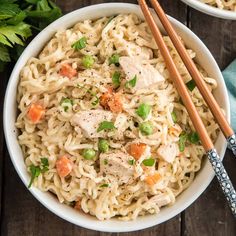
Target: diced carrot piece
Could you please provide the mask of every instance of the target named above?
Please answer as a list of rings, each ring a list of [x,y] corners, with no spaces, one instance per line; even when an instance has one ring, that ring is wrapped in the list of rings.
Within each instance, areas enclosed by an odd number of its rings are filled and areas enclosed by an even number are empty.
[[[77,72],[76,70],[72,68],[72,66],[66,63],[64,64],[62,64],[61,67],[60,71],[60,75],[67,77],[70,79],[74,77],[77,73]]]
[[[118,94],[114,94],[110,100],[108,101],[108,105],[111,111],[117,113],[118,113],[122,112],[123,108],[122,101],[121,103],[120,95]]]
[[[28,117],[32,122],[36,124],[36,122],[37,124],[44,115],[45,113],[45,110],[41,105],[33,103],[33,104],[30,105],[28,112]]]
[[[122,101],[121,103],[120,95],[117,93],[113,93],[113,89],[110,87],[107,88],[108,91],[101,96],[100,99],[100,104],[106,109],[108,109],[112,111],[113,112],[117,113],[122,112],[123,108]]]
[[[147,176],[145,179],[146,183],[151,186],[155,185],[161,178],[161,175],[159,173],[155,173],[157,174]]]
[[[130,155],[131,155],[137,160],[142,156],[145,151],[145,150],[147,146],[146,144],[142,143],[133,143],[130,145],[130,149],[129,151]]]
[[[109,109],[108,103],[112,97],[112,94],[108,92],[107,92],[103,94],[102,94],[99,100],[100,100],[100,104],[106,109]]]
[[[78,199],[75,204],[74,209],[79,210],[77,211],[81,210],[81,201],[82,200]]]
[[[72,170],[73,164],[68,158],[69,157],[63,156],[59,158],[56,162],[56,167],[58,175],[63,178],[64,177],[65,177],[70,174]]]

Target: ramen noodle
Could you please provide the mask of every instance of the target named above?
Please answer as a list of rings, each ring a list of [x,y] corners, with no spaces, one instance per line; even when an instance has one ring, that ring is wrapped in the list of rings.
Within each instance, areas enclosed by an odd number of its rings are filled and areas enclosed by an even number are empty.
[[[31,176],[31,185],[43,191],[48,191],[56,195],[59,201],[80,211],[95,216],[100,220],[104,220],[116,217],[122,220],[131,220],[141,215],[158,213],[162,207],[174,204],[178,195],[182,193],[192,182],[196,173],[200,170],[204,151],[186,110],[170,78],[165,63],[146,23],[133,14],[127,14],[113,17],[80,22],[70,29],[58,31],[46,45],[38,56],[30,59],[21,71],[17,97],[19,112],[16,123],[19,133],[19,142],[22,148],[26,166]],[[164,36],[164,40],[170,51],[172,57],[189,90],[192,99],[212,140],[216,140],[218,133],[218,127],[204,101],[168,37]],[[197,65],[211,92],[217,87],[216,81],[208,77],[205,71]],[[195,57],[195,51],[187,49],[191,58]]]
[[[207,4],[218,8],[221,9],[233,11],[236,11],[236,0],[201,0],[202,2]]]

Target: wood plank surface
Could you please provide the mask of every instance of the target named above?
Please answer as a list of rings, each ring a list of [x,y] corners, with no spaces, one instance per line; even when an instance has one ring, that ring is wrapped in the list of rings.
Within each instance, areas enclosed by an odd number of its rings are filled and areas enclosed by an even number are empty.
[[[219,236],[231,236],[236,235],[236,222],[225,200],[222,192],[215,178],[211,185],[197,201],[185,211],[185,218],[182,218],[185,226],[184,235]],[[191,8],[189,10],[189,28],[199,36],[209,49],[215,58],[221,69],[224,69],[232,60],[236,58],[236,21],[229,21],[212,17],[201,13]],[[235,158],[229,150],[225,156],[224,162],[226,169],[229,173],[234,186],[236,186]]]
[[[24,186],[13,167],[3,141],[3,133],[1,130],[0,137],[0,149],[1,153],[0,166],[0,192],[2,197],[1,202],[1,235],[18,236],[18,235],[51,236],[71,235],[88,236],[117,236],[122,234],[114,234],[97,232],[81,228],[65,221],[50,212],[35,199]],[[233,219],[216,181],[215,180],[201,197],[190,207],[185,212],[166,222],[156,227],[133,233],[125,233],[121,235],[128,236],[134,235],[141,236],[151,236],[158,235],[163,236],[188,235],[192,236],[205,235],[212,235],[217,236],[223,235],[227,236],[236,235],[236,225]],[[160,2],[168,14],[176,18],[187,25],[204,41],[211,51],[222,68],[226,66],[232,59],[236,57],[236,22],[221,20],[201,14],[194,10],[188,8],[178,0],[162,0]],[[62,8],[64,13],[86,6],[93,4],[107,2],[115,2],[111,0],[66,0],[57,0],[57,4]],[[227,152],[225,164],[236,184],[236,172],[232,170],[236,160]],[[6,76],[1,75],[0,92],[3,98],[5,87]],[[136,0],[118,0],[117,2],[125,2],[136,3]],[[203,30],[203,24],[206,29],[212,30]]]

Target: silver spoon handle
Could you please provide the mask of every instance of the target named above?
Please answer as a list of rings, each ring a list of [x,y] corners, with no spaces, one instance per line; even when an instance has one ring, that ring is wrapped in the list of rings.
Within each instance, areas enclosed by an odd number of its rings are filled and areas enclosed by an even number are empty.
[[[228,148],[232,150],[233,153],[236,157],[236,136],[234,133],[233,135],[227,138]]]
[[[230,207],[233,214],[236,218],[236,192],[228,175],[224,167],[222,162],[219,157],[216,150],[215,149],[211,149],[211,150],[207,152],[208,158],[213,167],[214,170],[217,178],[223,191],[224,195],[225,195]]]

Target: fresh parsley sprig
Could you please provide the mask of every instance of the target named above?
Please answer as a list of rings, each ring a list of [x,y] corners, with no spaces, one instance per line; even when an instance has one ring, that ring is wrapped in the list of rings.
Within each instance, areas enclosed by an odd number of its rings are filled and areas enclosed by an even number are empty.
[[[41,31],[42,29],[62,15],[60,8],[55,5],[52,1],[48,0],[0,0],[0,71],[3,71],[5,65],[11,61],[17,59],[19,55],[20,55],[24,48],[25,42],[32,34],[35,30]]]

